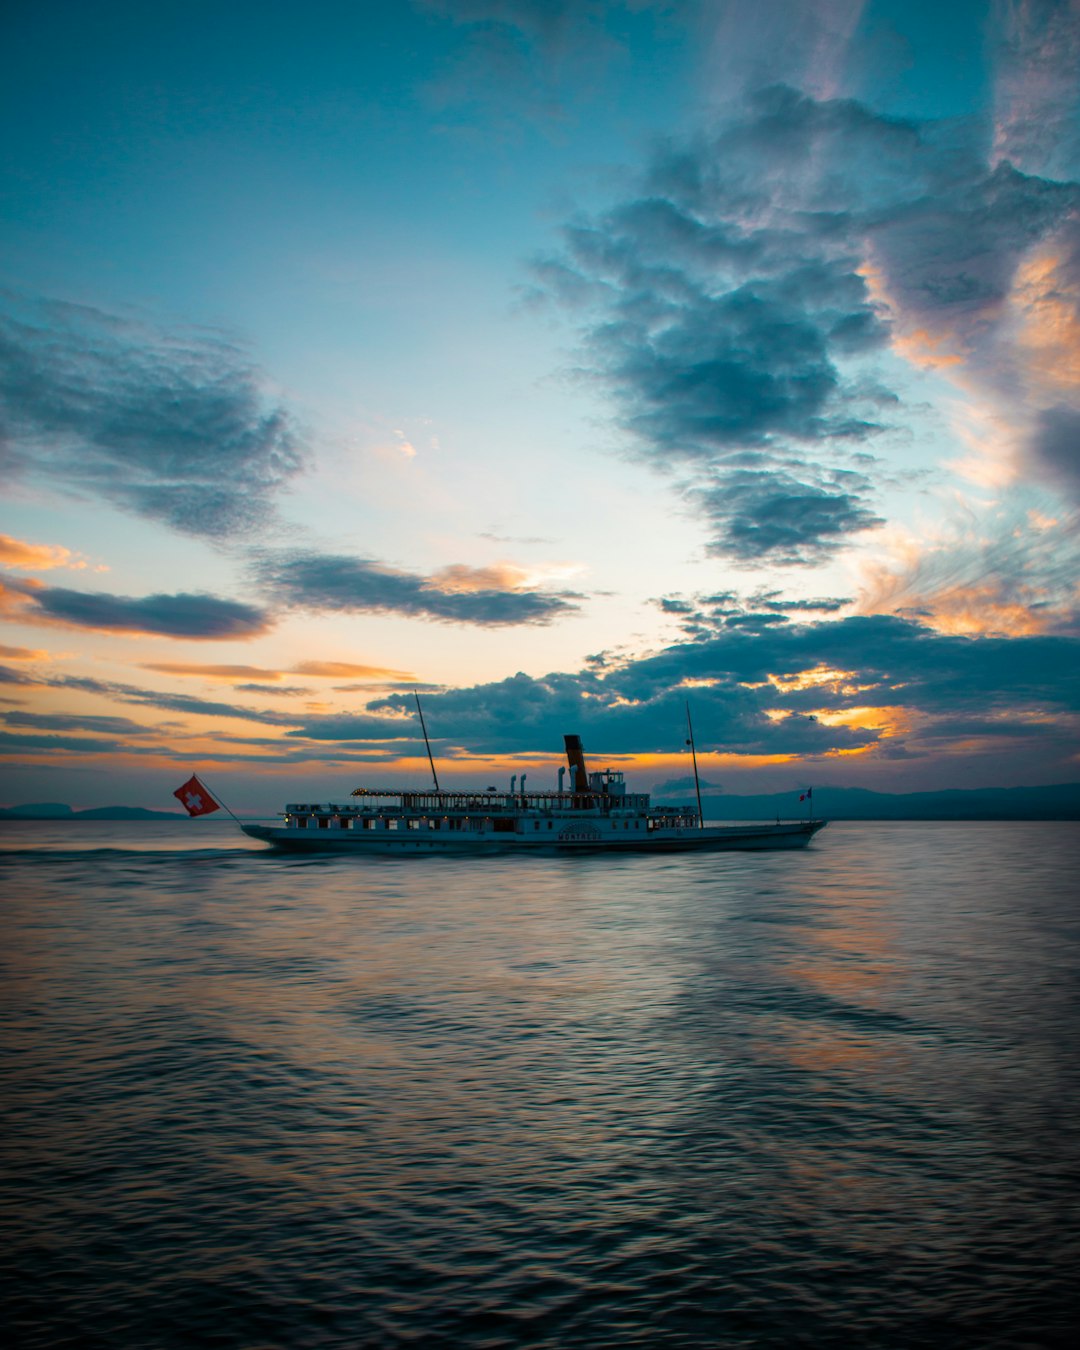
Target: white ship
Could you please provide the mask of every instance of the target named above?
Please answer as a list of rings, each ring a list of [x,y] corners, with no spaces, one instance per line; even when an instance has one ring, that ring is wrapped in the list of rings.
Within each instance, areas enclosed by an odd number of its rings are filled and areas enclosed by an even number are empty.
[[[510,791],[441,791],[432,761],[433,789],[399,791],[362,787],[351,793],[357,804],[289,803],[279,825],[242,824],[246,834],[280,848],[303,851],[365,853],[431,853],[530,851],[556,852],[609,851],[666,852],[670,851],[790,849],[804,847],[827,822],[815,819],[744,825],[704,825],[698,791],[698,809],[651,805],[649,793],[629,793],[621,770],[587,771],[580,737],[564,736],[571,784],[564,789],[565,768],[560,768],[557,790],[525,791],[526,773],[512,779]]]

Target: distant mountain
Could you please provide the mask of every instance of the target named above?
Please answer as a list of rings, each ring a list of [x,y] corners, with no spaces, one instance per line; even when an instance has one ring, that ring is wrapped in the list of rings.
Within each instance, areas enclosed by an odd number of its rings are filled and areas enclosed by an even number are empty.
[[[883,793],[860,788],[814,787],[812,800],[813,816],[834,820],[1080,820],[1080,783],[1031,787],[993,788],[906,793]],[[746,796],[703,794],[704,815],[707,820],[743,820],[799,817],[807,813],[807,803],[799,803],[799,792]],[[693,795],[679,792],[673,800],[693,803]]]
[[[58,803],[36,803],[7,808],[0,808],[0,820],[174,820],[187,818],[178,812],[159,812],[138,807],[112,806],[75,811],[70,805]]]
[[[865,789],[815,786],[812,800],[813,816],[835,820],[1080,820],[1080,783],[1057,785],[902,793],[884,793]],[[777,817],[792,819],[808,814],[806,803],[799,803],[799,792],[752,795],[729,795],[703,790],[705,820],[768,820]],[[155,811],[139,807],[109,806],[77,811],[63,803],[36,803],[0,809],[0,820],[186,820],[184,813]],[[655,804],[694,804],[694,790],[687,791],[682,781],[660,785],[653,795]]]

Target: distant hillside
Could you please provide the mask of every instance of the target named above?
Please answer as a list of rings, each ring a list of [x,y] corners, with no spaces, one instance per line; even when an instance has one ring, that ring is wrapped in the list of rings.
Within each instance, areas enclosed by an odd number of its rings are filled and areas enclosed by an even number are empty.
[[[186,818],[179,812],[159,812],[138,807],[110,806],[76,811],[69,805],[58,803],[35,803],[8,808],[0,808],[0,820],[68,820],[72,821],[89,820],[174,820]]]
[[[858,788],[815,787],[813,791],[813,815],[833,820],[1080,820],[1080,783],[1059,785],[904,793],[884,793]],[[703,793],[704,816],[708,820],[772,819],[777,815],[791,819],[806,813],[806,803],[799,803],[797,791],[778,794],[743,796]],[[681,791],[670,800],[681,802],[693,802],[693,794]],[[658,793],[655,800],[667,800]]]

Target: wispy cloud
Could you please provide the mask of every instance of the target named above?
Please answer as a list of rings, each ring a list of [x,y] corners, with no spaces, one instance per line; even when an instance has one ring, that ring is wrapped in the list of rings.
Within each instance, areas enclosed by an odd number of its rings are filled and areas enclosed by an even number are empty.
[[[180,662],[142,662],[142,668],[165,674],[205,678],[225,681],[246,680],[277,681],[287,675],[301,675],[309,677],[348,678],[381,683],[388,680],[409,681],[414,677],[408,672],[376,666],[334,661],[303,661],[282,669],[235,664],[211,664]]]
[[[275,492],[302,469],[305,451],[289,411],[265,398],[261,376],[242,349],[221,335],[202,330],[166,332],[98,310],[57,302],[29,302],[7,293],[0,316],[0,406],[7,428],[1,467],[5,477],[32,475],[95,497],[188,534],[215,538],[252,532],[270,520]]]
[[[295,716],[263,709],[254,709],[219,701],[200,699],[185,695],[147,690],[117,682],[103,681],[88,677],[66,675],[53,677],[41,682],[52,688],[100,696],[115,702],[144,706],[191,715],[235,719],[282,727],[295,726],[299,719]]]

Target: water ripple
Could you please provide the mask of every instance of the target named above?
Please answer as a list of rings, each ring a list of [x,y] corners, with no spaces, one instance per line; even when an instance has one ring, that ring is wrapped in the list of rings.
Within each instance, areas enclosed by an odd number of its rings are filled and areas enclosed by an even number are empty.
[[[72,831],[49,825],[0,838],[4,1071],[0,1264],[9,1342],[21,1346],[818,1346],[1066,1346],[1077,1318],[1080,933],[1073,897],[1080,843],[1075,826],[833,826],[826,841],[801,855],[599,859],[280,859],[209,833],[129,825]]]

